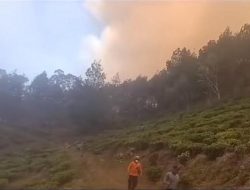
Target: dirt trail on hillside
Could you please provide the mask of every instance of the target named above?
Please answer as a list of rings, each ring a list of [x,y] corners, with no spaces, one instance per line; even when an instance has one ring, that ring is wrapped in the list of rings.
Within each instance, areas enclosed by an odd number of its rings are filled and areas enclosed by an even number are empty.
[[[184,168],[183,166],[180,173],[182,182],[185,187],[202,187],[200,188],[215,187],[221,188],[224,187],[249,187],[250,183],[249,177],[250,173],[250,157],[249,155],[242,159],[238,159],[237,155],[230,153],[217,158],[216,160],[211,161],[207,159],[205,155],[198,155],[187,163]],[[130,160],[119,161],[114,158],[114,156],[106,154],[99,155],[95,155],[88,153],[84,154],[82,158],[79,153],[73,152],[71,154],[74,165],[77,168],[79,172],[73,181],[65,186],[71,188],[79,188],[102,189],[110,188],[111,189],[127,189],[127,166]],[[161,186],[161,182],[154,184],[151,183],[147,180],[144,167],[144,174],[139,180],[139,184],[138,189],[159,189]],[[161,163],[161,165],[166,165],[170,166],[174,163],[171,159],[166,157]],[[145,164],[143,161],[142,159],[142,163]]]
[[[72,158],[73,163],[73,167],[74,167],[79,171],[76,175],[75,179],[73,181],[66,185],[66,187],[73,188],[88,188],[101,189],[106,188],[123,189],[127,189],[127,166],[130,161],[128,160],[124,161],[120,161],[116,159],[111,155],[95,155],[88,153],[81,155],[80,153],[71,151],[70,154]],[[151,188],[153,184],[149,184],[145,178],[145,175],[139,179],[139,183],[138,188]]]

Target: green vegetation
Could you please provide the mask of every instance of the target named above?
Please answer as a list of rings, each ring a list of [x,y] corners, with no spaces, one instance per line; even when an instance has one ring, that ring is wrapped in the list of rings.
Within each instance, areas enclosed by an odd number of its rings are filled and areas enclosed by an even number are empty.
[[[225,152],[249,153],[250,149],[250,100],[248,99],[243,100],[218,106],[201,112],[182,114],[182,117],[177,116],[169,120],[166,119],[145,123],[145,127],[143,130],[136,127],[125,129],[121,131],[117,131],[116,135],[107,133],[94,138],[95,139],[89,139],[88,145],[88,149],[100,152],[110,148],[125,147],[133,147],[139,150],[152,149],[150,150],[169,149],[176,155],[179,155],[187,151],[188,151],[191,157],[192,157],[200,153],[204,153],[211,159],[221,156]]]
[[[169,168],[173,162],[178,160],[183,166],[181,181],[181,185],[185,188],[191,186],[195,187],[213,185],[244,185],[250,183],[249,178],[250,171],[249,162],[246,157],[250,152],[250,99],[245,99],[227,103],[201,111],[172,116],[146,122],[138,126],[133,126],[107,131],[98,135],[85,137],[82,149],[86,154],[82,158],[81,153],[73,147],[63,151],[57,148],[53,149],[44,148],[26,149],[12,153],[6,153],[1,156],[0,161],[0,188],[11,187],[24,187],[28,189],[55,188],[75,185],[77,186],[86,184],[91,186],[92,177],[96,177],[100,181],[99,185],[104,185],[108,179],[103,179],[103,172],[110,172],[108,168],[111,162],[116,164],[115,171],[117,176],[121,175],[123,181],[122,171],[126,168],[126,162],[113,162],[114,154],[121,152],[124,154],[124,161],[128,161],[129,156],[126,157],[126,151],[132,149],[136,152],[142,153],[142,160],[145,170],[145,176],[149,182],[158,182],[161,178],[165,168]],[[101,173],[95,176],[97,171]],[[91,152],[99,155],[89,154]],[[114,171],[112,170],[110,176]]]
[[[188,161],[190,160],[190,154],[187,150],[186,152],[184,152],[177,156],[178,161],[182,164],[184,164]]]
[[[1,151],[0,164],[0,188],[9,187],[18,187],[48,189],[75,184],[86,184],[82,177],[93,183],[94,175],[105,184],[110,178],[103,179],[105,175],[114,177],[113,167],[102,166],[102,162],[108,165],[112,160],[116,152],[121,151],[119,164],[132,157],[135,152],[144,153],[143,158],[148,159],[146,173],[149,180],[155,182],[161,178],[162,168],[169,164],[162,153],[171,155],[171,161],[178,159],[187,169],[186,176],[182,177],[182,184],[188,185],[195,180],[199,185],[202,181],[215,182],[218,178],[220,183],[245,184],[250,177],[250,167],[239,172],[240,163],[233,161],[237,160],[243,161],[245,155],[250,154],[250,99],[240,100],[234,99],[247,98],[250,94],[250,56],[250,24],[244,24],[238,33],[234,33],[228,28],[221,34],[217,40],[211,40],[203,46],[197,54],[185,48],[176,49],[164,67],[150,78],[139,76],[132,80],[120,81],[119,73],[110,81],[106,81],[106,76],[100,62],[94,61],[83,77],[65,73],[59,69],[50,76],[44,71],[28,83],[28,78],[15,72],[10,73],[0,68],[0,147]],[[215,165],[228,153],[234,155],[232,163]],[[52,150],[41,148],[41,146],[54,147],[63,141],[70,141],[65,143],[65,152],[58,149]],[[203,111],[194,111],[198,106],[214,105],[220,104]],[[98,155],[91,155],[91,160],[85,157],[90,151]],[[200,162],[196,160],[202,153],[205,159]],[[158,118],[164,113],[169,117]],[[222,103],[230,99],[236,101]],[[139,127],[130,123],[140,123]],[[27,145],[33,149],[26,151]],[[107,154],[107,164],[103,158]],[[96,167],[97,162],[103,167]],[[78,168],[85,169],[78,173]],[[122,173],[118,165],[118,173]],[[174,113],[179,113],[174,116],[169,116]],[[111,167],[113,172],[108,173]]]
[[[22,153],[18,153],[8,154],[1,157],[0,162],[0,187],[4,187],[10,183],[14,183],[21,179],[27,178],[31,179],[24,184],[27,188],[49,188],[58,187],[72,180],[74,176],[71,167],[72,162],[71,161],[66,153],[57,150],[47,149],[48,150],[32,151],[26,151]]]
[[[147,169],[146,174],[149,180],[153,182],[156,182],[160,180],[162,175],[163,171],[160,167],[155,166],[151,166],[151,167]]]
[[[58,69],[49,77],[45,71],[35,77],[31,81],[23,75],[7,71],[0,68],[0,123],[5,125],[32,126],[35,122],[38,130],[46,128],[46,132],[51,133],[51,129],[65,130],[72,131],[73,125],[78,134],[94,133],[135,122],[142,122],[149,119],[158,118],[159,114],[167,113],[169,114],[182,112],[186,110],[192,111],[196,106],[210,104],[210,105],[230,99],[249,97],[250,93],[250,63],[249,53],[250,49],[250,24],[244,24],[238,32],[234,33],[228,28],[215,40],[210,40],[200,48],[200,52],[196,53],[186,48],[177,48],[168,59],[166,55],[162,69],[151,77],[141,76],[131,79],[121,81],[118,74],[108,82],[100,61],[94,61],[87,70],[84,76],[75,76],[71,74],[67,74],[62,70]],[[158,150],[167,144],[173,145],[172,149],[179,152],[185,149],[191,149],[191,154],[216,148],[213,158],[219,150],[226,149],[228,144],[236,146],[240,143],[226,134],[215,134],[224,136],[230,140],[211,144],[215,140],[211,136],[218,140],[222,138],[213,135],[218,128],[230,129],[236,126],[249,126],[248,122],[243,122],[244,104],[239,113],[232,113],[223,108],[206,113],[198,118],[193,114],[188,118],[183,118],[186,123],[180,122],[181,118],[175,122],[157,122],[156,127],[163,125],[157,132],[156,139],[149,137],[155,133],[143,134],[139,137],[135,137],[124,143],[135,143],[136,148],[144,150],[150,147]],[[179,127],[178,131],[170,132],[165,136],[167,128],[171,129],[171,125]],[[191,132],[200,126],[205,131],[198,133]],[[12,139],[11,143],[22,143],[20,139]],[[187,144],[179,143],[179,135]],[[211,145],[207,150],[203,150],[204,145]],[[184,125],[188,128],[190,133],[186,133]],[[96,149],[96,153],[100,152],[100,147]],[[153,141],[154,147],[148,139]],[[148,126],[155,127],[154,123]],[[206,127],[210,129],[206,132]]]

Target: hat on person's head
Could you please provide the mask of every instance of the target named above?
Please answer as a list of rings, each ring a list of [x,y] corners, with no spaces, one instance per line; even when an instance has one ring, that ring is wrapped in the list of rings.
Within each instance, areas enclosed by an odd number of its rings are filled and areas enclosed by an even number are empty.
[[[140,156],[136,155],[138,156],[135,156],[134,160],[140,160]]]

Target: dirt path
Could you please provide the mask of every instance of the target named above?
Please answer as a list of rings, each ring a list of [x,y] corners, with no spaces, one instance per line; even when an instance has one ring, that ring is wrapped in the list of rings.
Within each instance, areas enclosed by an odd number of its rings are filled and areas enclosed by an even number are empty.
[[[72,158],[73,163],[73,167],[75,167],[76,171],[80,171],[75,175],[77,175],[73,181],[66,185],[67,187],[74,188],[79,188],[104,189],[108,188],[117,189],[127,189],[127,166],[130,161],[119,161],[115,159],[110,155],[94,155],[89,153],[85,153],[82,157],[79,152],[69,151]],[[148,188],[152,188],[152,185],[147,183],[145,176],[140,179],[138,188],[143,189]]]

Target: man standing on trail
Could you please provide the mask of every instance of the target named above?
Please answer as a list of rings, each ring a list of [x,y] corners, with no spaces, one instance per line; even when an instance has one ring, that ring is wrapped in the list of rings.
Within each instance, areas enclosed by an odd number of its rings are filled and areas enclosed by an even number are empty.
[[[128,190],[135,190],[136,187],[138,183],[138,177],[142,175],[142,167],[140,161],[140,157],[138,156],[136,156],[133,161],[129,164],[128,169],[128,176],[129,174],[128,181]]]
[[[164,186],[164,190],[176,190],[178,186],[179,180],[180,180],[179,176],[178,172],[179,174],[179,169],[177,165],[174,165],[172,169],[172,171],[166,173],[164,177],[163,181],[165,188]]]

